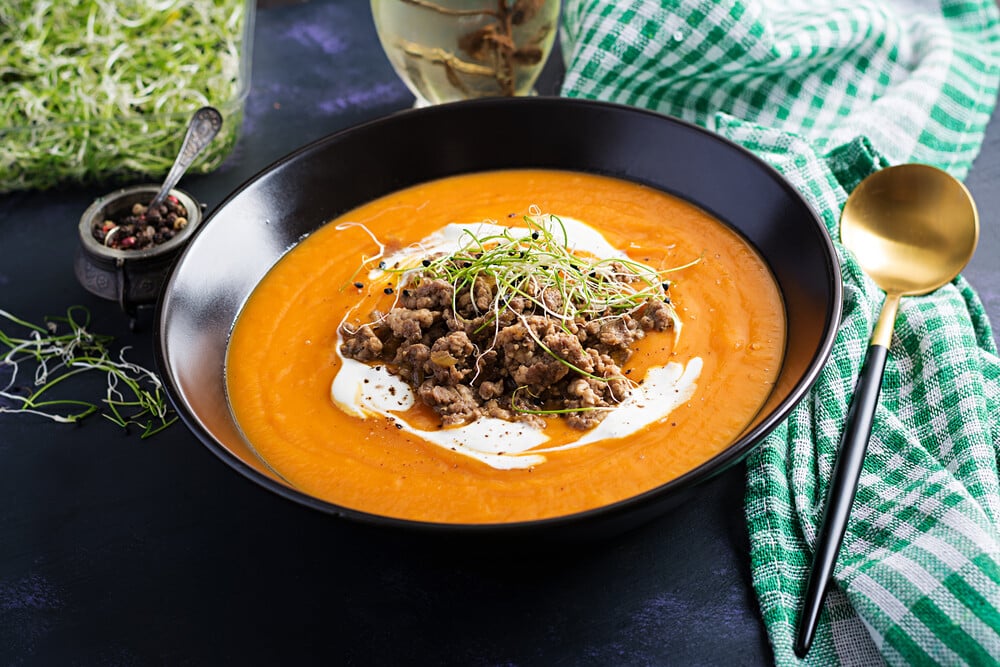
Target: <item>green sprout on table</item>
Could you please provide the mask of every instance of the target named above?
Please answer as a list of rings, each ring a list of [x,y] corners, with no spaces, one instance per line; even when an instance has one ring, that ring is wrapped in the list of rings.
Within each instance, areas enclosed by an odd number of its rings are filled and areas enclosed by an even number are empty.
[[[0,328],[0,376],[9,375],[6,382],[0,381],[0,413],[34,414],[61,423],[75,423],[96,412],[122,427],[135,426],[143,430],[140,437],[147,438],[165,429],[177,419],[166,401],[161,381],[154,372],[124,359],[127,347],[120,350],[116,360],[109,349],[114,337],[88,332],[90,312],[80,306],[69,307],[65,316],[46,318],[45,326],[33,324],[0,309],[0,319],[20,330],[18,336]],[[69,379],[88,373],[106,376],[106,396],[99,402],[55,396],[57,387],[65,387]],[[19,376],[26,371],[30,374],[27,385],[19,383]]]

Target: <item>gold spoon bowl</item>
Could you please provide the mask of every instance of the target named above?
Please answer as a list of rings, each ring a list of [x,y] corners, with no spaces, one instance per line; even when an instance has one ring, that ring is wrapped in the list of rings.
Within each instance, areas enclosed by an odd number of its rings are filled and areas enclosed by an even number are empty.
[[[896,312],[901,297],[928,294],[954,279],[970,260],[978,243],[979,223],[977,210],[970,194],[963,184],[942,170],[923,164],[907,164],[888,168],[871,175],[856,188],[846,203],[841,216],[841,241],[854,255],[862,269],[887,295],[871,344],[889,345]]]

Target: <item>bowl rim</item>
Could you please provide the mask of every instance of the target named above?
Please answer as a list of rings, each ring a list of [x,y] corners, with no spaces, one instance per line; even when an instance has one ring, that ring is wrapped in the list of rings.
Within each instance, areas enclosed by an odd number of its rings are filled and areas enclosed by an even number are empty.
[[[784,420],[812,388],[830,357],[841,320],[843,293],[840,262],[834,243],[821,218],[797,189],[773,166],[746,148],[725,137],[688,121],[654,111],[619,103],[588,99],[544,96],[540,97],[475,99],[402,110],[333,132],[308,142],[268,164],[231,191],[205,218],[172,266],[155,309],[153,334],[155,359],[166,393],[181,420],[193,434],[221,460],[249,480],[286,499],[333,516],[366,525],[420,533],[481,536],[498,536],[562,534],[562,530],[587,521],[612,520],[621,515],[633,515],[645,505],[649,519],[662,513],[655,501],[689,490],[724,472],[743,459]],[[827,260],[824,270],[829,280],[832,299],[824,318],[820,343],[812,354],[805,373],[773,410],[751,428],[740,433],[734,441],[719,453],[684,473],[650,489],[607,505],[557,516],[508,522],[470,523],[449,523],[393,517],[342,506],[320,499],[266,476],[241,460],[205,430],[185,404],[174,397],[182,394],[168,371],[163,339],[165,296],[173,285],[175,274],[200,234],[229,203],[273,171],[328,143],[335,143],[343,137],[418,114],[454,113],[457,108],[479,106],[544,105],[602,108],[616,113],[637,114],[684,127],[740,153],[768,174],[790,198],[797,201],[813,222],[812,228]],[[622,179],[640,182],[627,176],[617,175]]]

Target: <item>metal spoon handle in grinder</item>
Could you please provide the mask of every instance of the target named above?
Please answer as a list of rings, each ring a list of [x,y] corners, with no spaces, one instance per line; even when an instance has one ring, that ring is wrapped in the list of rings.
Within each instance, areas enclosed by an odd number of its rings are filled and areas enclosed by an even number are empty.
[[[794,651],[801,658],[805,656],[813,640],[820,613],[848,523],[873,425],[874,414],[878,403],[892,331],[900,297],[894,294],[887,296],[864,361],[849,409],[838,455],[833,470],[804,599]]]
[[[219,111],[212,107],[202,107],[193,114],[179,152],[160,190],[149,204],[149,209],[161,204],[199,154],[214,138],[221,128],[223,120]]]

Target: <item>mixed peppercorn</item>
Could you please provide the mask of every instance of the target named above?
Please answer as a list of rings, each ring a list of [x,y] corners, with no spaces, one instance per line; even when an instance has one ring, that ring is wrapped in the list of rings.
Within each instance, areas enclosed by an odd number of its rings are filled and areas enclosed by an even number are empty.
[[[141,203],[135,203],[132,207],[106,219],[95,221],[92,228],[93,237],[107,247],[124,250],[140,250],[164,243],[172,238],[188,225],[188,212],[175,196],[169,194],[163,203],[151,210]]]

